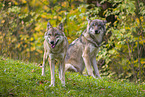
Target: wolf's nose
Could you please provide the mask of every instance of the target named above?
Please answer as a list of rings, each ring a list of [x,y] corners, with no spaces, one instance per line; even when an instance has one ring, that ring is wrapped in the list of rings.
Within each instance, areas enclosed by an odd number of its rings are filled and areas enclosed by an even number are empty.
[[[54,41],[51,41],[50,44],[54,44]]]
[[[95,30],[95,34],[99,34],[99,31],[97,30]]]

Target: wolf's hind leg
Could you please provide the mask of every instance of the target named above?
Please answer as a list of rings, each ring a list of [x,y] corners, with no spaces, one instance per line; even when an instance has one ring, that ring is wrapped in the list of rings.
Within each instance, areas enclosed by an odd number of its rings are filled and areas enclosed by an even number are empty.
[[[65,64],[65,71],[71,71],[78,72],[78,70],[71,64]]]

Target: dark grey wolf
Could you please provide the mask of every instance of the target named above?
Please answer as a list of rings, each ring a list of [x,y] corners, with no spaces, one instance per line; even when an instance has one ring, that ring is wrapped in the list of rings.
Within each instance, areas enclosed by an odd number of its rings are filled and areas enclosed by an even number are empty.
[[[47,31],[45,32],[44,39],[45,37],[44,44],[44,55],[43,57],[42,72],[43,77],[45,74],[45,61],[48,59],[50,67],[51,75],[51,84],[48,86],[55,86],[55,61],[57,60],[59,63],[59,77],[64,87],[65,85],[65,58],[68,47],[68,42],[66,37],[63,31],[63,25],[61,22],[58,27],[52,27],[52,26],[48,21],[47,26]]]
[[[83,71],[85,67],[85,65],[88,73],[88,75],[94,76],[93,77],[95,78],[96,75],[100,78],[99,72],[96,60],[96,56],[99,51],[99,47],[100,47],[106,32],[106,28],[105,27],[106,21],[104,20],[94,19],[96,20],[88,20],[88,22],[87,29],[83,32],[81,36],[75,40],[70,44],[68,49],[67,52],[66,59],[65,70],[67,71],[71,71],[78,72],[82,74]],[[94,68],[92,70],[92,66]],[[93,74],[93,70],[94,69],[94,72]]]

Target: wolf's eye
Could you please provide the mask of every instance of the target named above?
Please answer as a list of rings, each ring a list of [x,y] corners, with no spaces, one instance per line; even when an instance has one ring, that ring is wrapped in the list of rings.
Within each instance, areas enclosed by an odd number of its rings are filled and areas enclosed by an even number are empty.
[[[92,29],[96,26],[90,26],[91,29],[92,27]]]
[[[55,34],[55,37],[59,37],[59,34]]]
[[[98,29],[101,29],[103,27],[99,26],[98,25]]]
[[[60,34],[55,34],[55,36],[59,35]]]
[[[95,23],[93,23],[93,26],[97,26],[98,25],[95,21]]]

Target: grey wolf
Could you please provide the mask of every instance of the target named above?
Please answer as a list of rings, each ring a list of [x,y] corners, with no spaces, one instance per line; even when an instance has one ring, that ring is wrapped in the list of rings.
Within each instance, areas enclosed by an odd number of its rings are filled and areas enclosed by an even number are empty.
[[[61,22],[58,27],[52,27],[52,26],[48,21],[47,26],[47,31],[45,32],[44,39],[45,37],[44,44],[44,55],[43,57],[42,72],[43,77],[45,74],[45,61],[48,59],[50,67],[51,75],[51,84],[48,86],[55,86],[55,61],[58,61],[59,63],[59,77],[63,86],[65,86],[65,58],[68,47],[68,42],[66,37],[63,31],[63,25]]]
[[[88,74],[89,75],[94,77],[95,79],[97,75],[100,79],[101,78],[99,72],[96,60],[96,56],[99,51],[99,47],[100,47],[106,32],[106,28],[105,27],[106,21],[104,20],[94,19],[96,20],[89,20],[88,18],[88,23],[87,28],[82,34],[80,37],[75,40],[70,44],[68,49],[67,52],[66,58],[65,69],[67,71],[71,71],[78,72],[82,74],[83,71],[85,67],[86,67]],[[94,72],[93,74],[93,70],[94,68]]]

